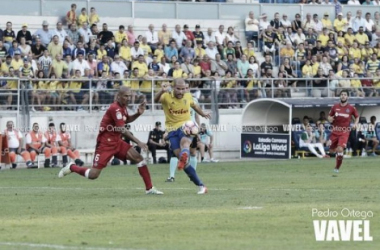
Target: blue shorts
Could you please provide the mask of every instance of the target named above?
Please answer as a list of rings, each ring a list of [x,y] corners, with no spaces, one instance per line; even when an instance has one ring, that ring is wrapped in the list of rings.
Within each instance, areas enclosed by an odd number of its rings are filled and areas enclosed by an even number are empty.
[[[190,136],[186,136],[183,132],[181,128],[177,128],[179,129],[169,132],[168,137],[170,144],[170,149],[173,151],[180,148],[180,142],[183,137],[185,137],[189,139],[190,140],[192,140],[192,137]]]

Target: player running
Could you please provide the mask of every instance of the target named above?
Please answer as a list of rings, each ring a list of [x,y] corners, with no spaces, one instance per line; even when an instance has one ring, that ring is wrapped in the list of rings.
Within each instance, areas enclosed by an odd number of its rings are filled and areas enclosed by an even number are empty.
[[[186,89],[186,85],[183,79],[176,79],[174,85],[174,90],[168,93],[168,85],[162,83],[162,88],[155,96],[155,102],[161,102],[165,114],[166,122],[165,121],[166,130],[169,132],[168,137],[171,149],[179,160],[177,167],[179,171],[183,169],[193,183],[199,187],[198,195],[207,193],[207,189],[197,175],[196,170],[188,163],[190,152],[189,148],[193,138],[185,135],[181,129],[183,124],[191,119],[190,114],[190,108],[193,108],[199,115],[208,119],[211,117],[210,114],[205,114],[198,105],[195,104],[191,95]]]
[[[71,162],[59,172],[58,177],[61,178],[73,172],[81,175],[89,179],[97,179],[103,169],[113,156],[123,161],[130,160],[137,163],[138,170],[145,184],[146,190],[146,194],[163,194],[163,192],[159,191],[153,186],[148,168],[143,158],[132,146],[121,139],[121,134],[133,141],[140,147],[145,150],[148,150],[147,145],[141,142],[128,131],[125,127],[125,123],[130,123],[136,120],[145,110],[145,102],[141,103],[138,108],[137,113],[131,116],[128,115],[127,110],[127,106],[132,94],[130,88],[123,86],[121,86],[117,94],[117,101],[110,105],[110,106],[103,117],[101,122],[95,151],[95,155],[92,168],[86,168],[80,167]]]
[[[336,152],[336,166],[334,172],[338,173],[343,160],[343,153],[347,143],[350,133],[350,123],[353,115],[355,118],[355,122],[352,128],[354,130],[357,128],[359,120],[359,116],[356,108],[348,104],[348,96],[349,94],[347,90],[342,90],[340,93],[340,103],[335,104],[331,109],[329,113],[328,120],[333,126],[332,133],[328,142],[331,151]]]
[[[197,159],[196,154],[197,150],[198,136],[195,136],[192,140],[192,142],[190,146],[190,158],[189,162],[192,167],[196,170],[197,168]],[[178,163],[178,159],[176,156],[172,155],[170,159],[170,175],[167,179],[166,182],[174,182],[175,180],[175,171],[177,167]],[[194,122],[198,125],[200,124],[200,120],[199,116],[192,107],[191,109],[190,107],[190,112],[191,120]],[[185,82],[186,88],[186,92],[190,92],[189,84]],[[192,97],[195,104],[198,105],[198,101],[196,97]],[[173,154],[173,151],[169,153]]]

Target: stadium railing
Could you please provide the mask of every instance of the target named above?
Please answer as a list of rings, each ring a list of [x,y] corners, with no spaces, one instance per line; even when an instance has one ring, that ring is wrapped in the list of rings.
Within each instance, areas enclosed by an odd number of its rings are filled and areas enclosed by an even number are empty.
[[[162,108],[160,104],[154,103],[154,96],[159,90],[162,82],[171,83],[173,79],[166,78],[156,78],[149,80],[137,79],[34,79],[0,78],[2,82],[17,81],[18,89],[8,89],[0,88],[0,112],[20,112],[33,111],[87,111],[91,113],[100,110],[104,110],[114,101],[119,85],[129,85],[136,81],[140,84],[144,81],[151,82],[149,87],[145,89],[132,89],[131,108],[137,108],[138,104],[145,100],[149,111],[153,112]],[[380,86],[374,87],[364,87],[354,88],[350,86],[345,87],[338,84],[344,80],[369,79],[380,82],[380,78],[349,78],[345,79],[311,78],[262,78],[211,78],[187,79],[190,85],[190,91],[198,100],[202,108],[213,110],[243,108],[250,101],[260,98],[332,98],[337,97],[342,89],[348,89],[351,97],[361,97],[357,95],[363,93],[365,97],[371,96],[377,98],[380,94]],[[50,81],[58,81],[59,86],[63,84],[69,86],[64,89],[49,89]],[[70,89],[70,82],[82,82],[80,89]],[[40,82],[48,82],[45,89],[37,89],[36,85]],[[101,89],[96,86],[102,80],[107,88]],[[318,86],[315,82],[319,80],[325,81],[322,86]],[[13,99],[9,106],[9,98]],[[290,86],[296,82],[296,87]]]

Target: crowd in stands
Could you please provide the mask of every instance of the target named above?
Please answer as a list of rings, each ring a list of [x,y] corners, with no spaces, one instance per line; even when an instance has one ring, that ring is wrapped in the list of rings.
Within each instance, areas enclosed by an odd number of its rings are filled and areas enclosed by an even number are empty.
[[[328,153],[329,139],[332,128],[330,123],[329,123],[325,112],[321,111],[318,120],[314,120],[312,117],[305,115],[302,121],[296,118],[293,119],[293,125],[301,124],[300,132],[292,132],[294,133],[298,133],[299,136],[293,135],[293,144],[296,145],[296,150],[307,150],[319,158],[323,158],[327,155],[325,151]],[[368,123],[366,117],[361,117],[359,121],[359,125],[357,129],[351,130],[346,151],[346,155],[353,156],[377,156],[376,152],[380,151],[379,142],[380,135],[379,132],[380,123],[377,122],[376,116],[371,116]]]
[[[245,37],[240,37],[233,27],[219,26],[217,31],[209,28],[203,33],[199,24],[194,27],[176,24],[174,30],[168,30],[166,23],[157,28],[151,23],[142,35],[137,35],[132,25],[120,25],[118,30],[114,31],[109,30],[107,23],[102,23],[101,19],[94,8],[77,10],[77,6],[73,3],[65,18],[54,25],[44,21],[41,28],[31,35],[26,22],[19,31],[12,30],[12,22],[7,22],[5,30],[0,29],[0,37],[1,89],[0,102],[11,109],[11,105],[16,103],[18,87],[30,90],[27,99],[33,110],[55,110],[62,109],[61,104],[71,104],[75,110],[84,110],[91,100],[95,109],[103,109],[115,99],[115,92],[122,84],[133,89],[132,104],[137,103],[143,100],[151,101],[155,90],[159,88],[162,82],[170,82],[177,78],[185,78],[189,82],[193,95],[203,103],[218,101],[220,108],[237,108],[238,104],[262,97],[291,97],[293,93],[305,90],[307,96],[321,97],[334,96],[343,88],[350,90],[352,96],[364,97],[379,96],[380,92],[380,14],[362,13],[359,7],[356,13],[348,12],[346,17],[342,16],[340,1],[334,0],[336,16],[330,17],[328,12],[321,18],[317,14],[307,13],[304,20],[299,13],[293,19],[285,14],[276,13],[271,19],[265,13],[256,18],[251,11],[245,21]],[[217,100],[213,100],[212,88],[217,92]],[[20,87],[17,82],[14,77],[22,78]],[[260,63],[257,59],[260,55],[266,58]],[[247,45],[243,48],[242,43]]]

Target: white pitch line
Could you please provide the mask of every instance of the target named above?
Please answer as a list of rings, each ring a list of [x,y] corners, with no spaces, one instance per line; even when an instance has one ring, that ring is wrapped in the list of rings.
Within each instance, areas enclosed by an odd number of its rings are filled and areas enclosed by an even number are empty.
[[[33,243],[13,242],[0,242],[0,245],[5,246],[11,246],[16,247],[14,246],[33,248],[48,248],[53,249],[72,250],[147,250],[145,249],[125,248],[109,248],[99,247],[73,246],[58,245],[52,244],[43,244]]]
[[[244,207],[239,207],[236,209],[243,210],[258,210],[263,209],[263,207],[251,206],[248,206]]]
[[[48,187],[44,186],[38,187],[28,187],[24,186],[22,187],[18,187],[14,186],[14,187],[5,186],[1,187],[0,185],[0,189],[26,189],[31,190],[29,189],[46,190],[146,190],[143,188],[121,188],[117,187],[113,188],[101,187]],[[260,191],[264,190],[271,191],[309,191],[316,192],[331,191],[331,189],[320,189],[310,188],[312,189],[304,188],[237,188],[233,189],[223,188],[208,188],[208,190],[213,191]],[[174,187],[168,188],[163,187],[165,188],[160,188],[158,189],[167,190],[194,190],[194,188],[178,188]],[[350,189],[346,189],[344,190],[349,191],[350,191]],[[357,190],[357,189],[351,189],[352,190],[358,191]],[[369,187],[368,190],[370,189]]]

